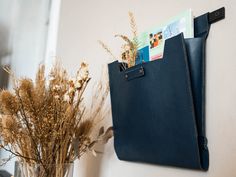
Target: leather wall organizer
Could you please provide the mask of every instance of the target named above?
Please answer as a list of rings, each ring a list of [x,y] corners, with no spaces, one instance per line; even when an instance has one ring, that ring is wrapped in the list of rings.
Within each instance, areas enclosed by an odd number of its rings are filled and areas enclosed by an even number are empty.
[[[225,9],[221,8],[213,12],[202,15],[194,19],[194,38],[184,40],[183,33],[165,41],[165,50],[163,59],[140,64],[126,70],[122,70],[119,61],[108,64],[112,111],[114,134],[114,145],[116,153],[119,159],[123,160],[149,163],[195,169],[204,170],[208,170],[209,164],[209,155],[205,130],[205,45],[211,24],[225,17]]]

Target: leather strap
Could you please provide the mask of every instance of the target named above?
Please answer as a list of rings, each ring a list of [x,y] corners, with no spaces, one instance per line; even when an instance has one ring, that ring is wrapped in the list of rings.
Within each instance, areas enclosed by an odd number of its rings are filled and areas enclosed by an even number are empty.
[[[209,13],[204,14],[194,19],[194,36],[197,37],[205,37],[205,39],[207,38],[210,28],[211,24],[216,22],[225,18],[225,8],[223,7],[219,9]]]
[[[209,12],[208,19],[209,23],[211,24],[216,22],[225,18],[225,7],[223,7],[221,8],[210,13]]]
[[[127,81],[137,78],[144,76],[145,72],[144,74],[144,70],[143,66],[139,66],[141,67],[135,68],[133,69],[125,72],[125,78]]]

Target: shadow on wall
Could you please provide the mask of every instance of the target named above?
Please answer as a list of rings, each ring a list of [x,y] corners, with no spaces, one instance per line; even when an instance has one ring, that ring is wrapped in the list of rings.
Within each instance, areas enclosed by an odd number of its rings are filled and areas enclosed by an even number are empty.
[[[86,160],[86,164],[85,177],[98,177],[100,176],[101,168],[103,157],[103,153],[101,154],[97,154],[97,155],[95,158],[93,155],[89,155],[87,159]],[[99,151],[100,152],[104,152],[104,146],[106,145],[97,145],[95,149]]]
[[[8,74],[2,67],[9,67],[9,65],[6,65],[2,66],[1,64],[0,73],[0,89],[6,89],[8,86],[9,75]]]
[[[102,164],[103,154],[97,154],[97,155],[95,158],[93,155],[89,155],[86,161],[86,164],[85,177],[100,177],[101,166]],[[104,145],[98,145],[94,148],[100,152],[104,152]]]
[[[87,156],[85,164],[85,168],[84,173],[83,172],[84,177],[103,177],[104,175],[104,171],[103,173],[104,167],[109,169],[109,162],[112,157],[113,157],[115,152],[114,151],[114,137],[107,142],[107,144],[96,145],[95,149],[102,153],[97,155],[97,157],[95,157],[92,155]]]
[[[4,25],[0,24],[0,89],[3,88],[7,88],[8,82],[8,75],[3,69],[3,67],[9,67],[10,65],[10,63],[9,58],[11,53],[9,49],[9,31]]]

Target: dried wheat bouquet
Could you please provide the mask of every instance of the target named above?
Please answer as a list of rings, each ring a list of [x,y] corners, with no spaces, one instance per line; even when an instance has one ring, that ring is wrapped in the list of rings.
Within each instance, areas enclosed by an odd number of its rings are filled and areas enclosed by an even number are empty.
[[[74,80],[69,79],[66,71],[57,64],[53,67],[47,80],[45,76],[45,68],[42,64],[38,71],[34,82],[30,79],[26,78],[15,80],[15,84],[13,92],[2,90],[0,93],[0,124],[1,148],[9,152],[14,156],[18,157],[20,161],[30,164],[39,164],[47,168],[47,164],[63,164],[72,162],[88,151],[95,153],[94,145],[99,142],[107,142],[112,135],[112,130],[110,127],[105,131],[103,127],[98,127],[97,120],[102,119],[104,115],[102,111],[109,89],[107,85],[98,84],[92,108],[87,108],[83,102],[83,95],[86,89],[90,79],[87,64],[82,63],[78,71]]]

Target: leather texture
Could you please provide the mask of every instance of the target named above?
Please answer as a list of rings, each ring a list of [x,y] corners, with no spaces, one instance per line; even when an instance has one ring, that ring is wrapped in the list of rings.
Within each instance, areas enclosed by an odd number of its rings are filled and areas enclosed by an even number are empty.
[[[114,145],[116,153],[119,159],[130,161],[150,163],[194,169],[204,170],[208,170],[209,164],[209,155],[205,130],[205,46],[210,27],[208,20],[209,12],[194,19],[194,32],[195,38],[189,39],[184,39],[183,33],[178,35],[165,41],[165,47],[163,59],[139,64],[126,70],[123,70],[120,63],[116,61],[108,65],[113,123],[114,133]]]
[[[195,116],[199,143],[198,141],[199,146],[199,150],[202,167],[205,170],[207,170],[209,165],[209,154],[207,144],[207,139],[205,133],[205,38],[201,37],[197,37],[199,38],[186,39],[185,42],[186,46],[189,65],[190,74],[192,91],[194,104],[195,112]]]
[[[200,161],[196,126],[189,71],[184,39],[182,34],[170,39],[165,42],[165,52],[163,60],[158,60],[141,64],[145,74],[141,77],[137,77],[131,80],[126,80],[126,74],[140,69],[139,65],[131,68],[126,71],[119,71],[120,64],[116,62],[109,64],[110,87],[112,104],[112,109],[114,132],[115,149],[118,156],[121,160],[137,161],[162,164],[165,165],[173,165],[197,169],[200,168]]]

